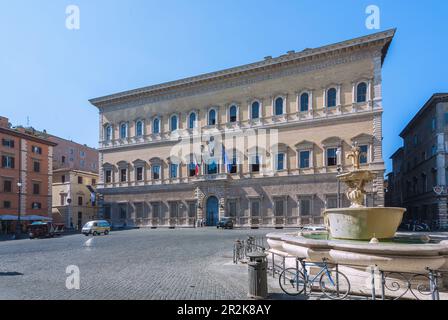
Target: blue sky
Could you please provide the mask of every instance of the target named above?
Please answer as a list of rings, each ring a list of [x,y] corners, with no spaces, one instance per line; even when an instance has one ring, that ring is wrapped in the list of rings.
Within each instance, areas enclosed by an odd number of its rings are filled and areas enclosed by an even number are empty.
[[[384,127],[384,157],[390,169],[389,157],[402,142],[398,135],[405,125],[434,92],[448,92],[448,64],[445,59],[448,52],[446,13],[448,9],[448,1],[434,0],[419,1],[413,0],[341,0],[337,1],[295,0],[220,0],[166,0],[162,1],[144,0],[0,0],[0,90],[1,94],[0,115],[7,116],[13,124],[31,125],[40,130],[45,129],[50,133],[96,147],[98,142],[98,111],[88,103],[88,99],[104,95],[257,61],[268,55],[277,56],[288,51],[320,46],[376,32],[365,27],[365,8],[372,3],[381,9],[381,30],[399,28],[383,69]],[[76,31],[65,29],[66,5],[77,4],[81,12],[81,29]]]

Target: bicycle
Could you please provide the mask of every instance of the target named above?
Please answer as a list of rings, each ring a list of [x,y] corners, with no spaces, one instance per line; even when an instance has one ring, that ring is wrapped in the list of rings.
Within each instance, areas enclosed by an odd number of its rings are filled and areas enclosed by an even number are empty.
[[[306,295],[306,288],[308,287],[311,293],[314,282],[319,278],[319,286],[322,293],[329,298],[335,300],[342,300],[346,298],[350,291],[350,283],[348,279],[344,274],[337,270],[328,269],[327,259],[324,258],[322,263],[311,263],[307,264],[322,267],[312,279],[307,271],[305,261],[302,259],[298,259],[302,266],[303,272],[294,268],[285,269],[280,275],[279,282],[281,288],[287,295],[296,296],[304,292],[304,290]]]

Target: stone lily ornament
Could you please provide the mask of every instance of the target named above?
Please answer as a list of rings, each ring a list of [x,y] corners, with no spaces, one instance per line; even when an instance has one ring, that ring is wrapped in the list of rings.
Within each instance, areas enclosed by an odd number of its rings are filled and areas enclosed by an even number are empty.
[[[365,170],[360,170],[360,158],[365,155],[356,144],[352,146],[351,152],[347,155],[347,159],[352,159],[352,162],[354,170],[351,172],[345,173],[338,176],[338,179],[343,182],[348,186],[348,190],[346,193],[347,198],[349,199],[351,204],[349,208],[359,208],[364,207],[364,199],[366,194],[365,187],[366,184],[372,181],[376,178],[376,174],[372,173],[371,171]]]

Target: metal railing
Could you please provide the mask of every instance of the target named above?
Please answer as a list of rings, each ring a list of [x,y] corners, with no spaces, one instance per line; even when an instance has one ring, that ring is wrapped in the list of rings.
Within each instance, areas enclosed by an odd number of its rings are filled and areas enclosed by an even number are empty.
[[[248,252],[249,253],[255,252],[259,251],[264,253],[266,249],[265,244],[265,237],[260,237],[248,236],[246,240],[241,240],[239,239],[235,240],[233,250],[233,260],[234,264],[238,264],[238,262],[242,261],[246,261]]]
[[[383,270],[376,265],[365,266],[349,264],[327,263],[332,268],[338,270],[340,266],[344,267],[363,268],[370,273],[370,278],[366,280],[366,287],[357,289],[366,289],[371,292],[366,296],[372,300],[440,300],[440,282],[443,277],[448,277],[448,270],[433,270],[427,267],[425,272],[416,273],[395,271],[389,270]],[[272,277],[279,275],[286,270],[286,259],[295,259],[295,266],[297,274],[300,270],[300,267],[304,267],[306,259],[286,255],[270,251],[271,257],[271,261],[268,270],[272,273]],[[363,294],[353,291],[351,296],[362,296]],[[277,263],[276,257],[280,257],[281,264]],[[353,280],[349,278],[349,283]],[[350,299],[349,295],[346,299]]]

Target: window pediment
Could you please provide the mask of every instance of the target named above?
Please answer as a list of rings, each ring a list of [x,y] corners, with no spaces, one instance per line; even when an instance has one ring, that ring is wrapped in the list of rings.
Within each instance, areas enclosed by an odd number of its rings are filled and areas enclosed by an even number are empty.
[[[363,133],[351,138],[352,143],[356,143],[361,144],[365,143],[369,144],[373,142],[374,137],[372,135],[364,133]]]
[[[324,147],[333,146],[338,146],[342,145],[343,140],[339,137],[337,137],[333,136],[335,137],[330,137],[326,139],[321,142]]]
[[[306,140],[302,140],[302,141],[296,144],[295,147],[297,149],[313,149],[315,144],[316,143]]]
[[[129,165],[130,164],[126,161],[121,161],[117,163],[117,166],[120,168],[124,169],[128,167]]]

